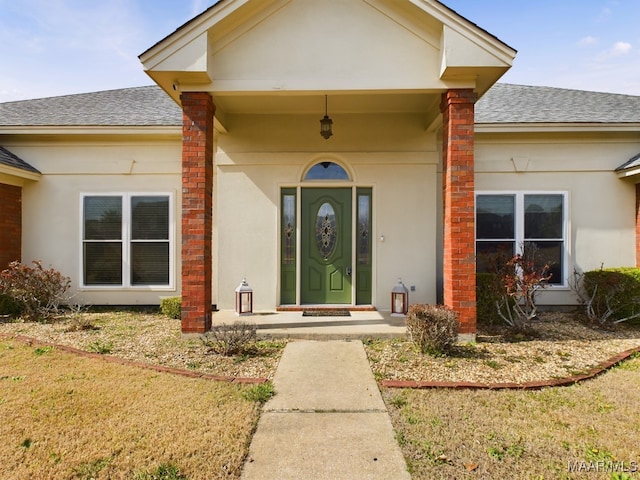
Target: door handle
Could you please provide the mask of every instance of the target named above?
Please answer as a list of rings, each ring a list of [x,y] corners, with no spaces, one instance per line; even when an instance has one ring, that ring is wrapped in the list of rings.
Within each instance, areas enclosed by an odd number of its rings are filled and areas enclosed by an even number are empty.
[[[346,269],[346,275],[350,276],[352,272],[352,270],[351,266],[348,266]]]

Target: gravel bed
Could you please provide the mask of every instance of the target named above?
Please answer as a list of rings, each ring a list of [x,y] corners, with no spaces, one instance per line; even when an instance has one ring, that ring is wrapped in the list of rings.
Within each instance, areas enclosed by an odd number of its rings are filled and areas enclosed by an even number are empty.
[[[410,341],[404,339],[386,340],[371,339],[364,342],[375,379],[490,383],[539,381],[579,374],[621,352],[640,345],[640,326],[629,326],[622,324],[611,330],[590,327],[579,322],[570,314],[546,313],[533,325],[538,334],[537,338],[511,342],[504,331],[490,332],[480,330],[476,342],[458,345],[451,355],[440,357],[422,355]],[[213,353],[201,340],[182,338],[179,322],[154,313],[134,313],[126,311],[115,312],[84,313],[67,316],[48,324],[15,322],[11,323],[0,323],[0,334],[16,334],[30,337],[46,342],[71,346],[79,349],[107,354],[134,361],[186,369],[221,376],[273,379],[285,342],[261,342],[252,354],[228,357]]]
[[[261,342],[251,354],[228,357],[214,353],[199,338],[183,338],[180,329],[180,321],[157,314],[149,313],[123,312],[83,313],[61,318],[48,324],[15,322],[0,324],[0,334],[12,334],[23,335],[45,342],[69,346],[87,351],[107,354],[136,362],[161,365],[166,367],[186,369],[219,376],[272,379],[284,345],[283,342]]]
[[[538,334],[536,338],[515,340],[509,338],[505,331],[497,333],[479,332],[476,342],[460,345],[448,356],[436,357],[421,354],[411,342],[405,341],[380,342],[373,340],[366,343],[366,349],[375,377],[379,379],[421,381],[500,383],[521,383],[567,377],[582,373],[617,354],[640,345],[640,327],[621,325],[611,330],[590,327],[576,320],[571,314],[547,313],[534,323],[534,329]]]

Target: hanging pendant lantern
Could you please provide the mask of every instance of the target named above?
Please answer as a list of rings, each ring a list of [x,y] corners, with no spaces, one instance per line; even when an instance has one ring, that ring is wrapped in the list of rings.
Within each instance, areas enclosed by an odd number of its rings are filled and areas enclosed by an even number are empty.
[[[333,135],[332,131],[332,127],[333,121],[328,115],[328,99],[326,94],[325,96],[325,113],[324,117],[320,120],[321,128],[320,132],[321,136],[325,139],[329,139]]]

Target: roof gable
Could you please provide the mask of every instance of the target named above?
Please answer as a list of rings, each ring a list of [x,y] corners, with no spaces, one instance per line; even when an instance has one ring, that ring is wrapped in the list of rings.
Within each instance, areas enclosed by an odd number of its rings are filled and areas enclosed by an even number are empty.
[[[474,88],[482,94],[509,69],[515,55],[514,50],[435,0],[226,0],[215,5],[139,56],[146,71],[160,86],[179,102],[179,91],[209,90],[216,97],[227,95],[273,95],[336,92],[423,92],[438,93],[449,88]]]

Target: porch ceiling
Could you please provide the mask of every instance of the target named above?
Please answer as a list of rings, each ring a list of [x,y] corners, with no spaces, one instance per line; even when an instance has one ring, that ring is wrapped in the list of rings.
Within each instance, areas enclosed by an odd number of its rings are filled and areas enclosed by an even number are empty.
[[[293,95],[289,92],[266,94],[249,94],[245,95],[217,93],[213,92],[214,103],[226,114],[323,114],[325,107],[325,93],[327,97],[329,115],[336,114],[408,113],[427,113],[439,110],[440,92],[431,93],[419,92],[412,93],[380,92],[357,93],[351,92],[309,92]]]

